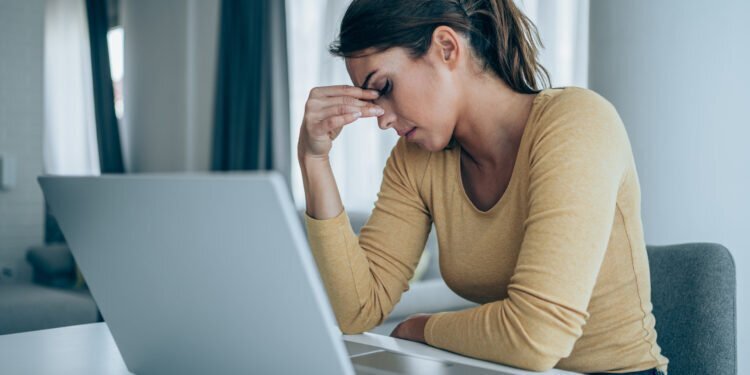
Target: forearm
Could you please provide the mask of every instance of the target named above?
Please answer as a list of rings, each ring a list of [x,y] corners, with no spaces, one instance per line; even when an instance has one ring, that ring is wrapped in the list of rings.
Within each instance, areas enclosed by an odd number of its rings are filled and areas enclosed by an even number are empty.
[[[299,160],[302,176],[306,201],[306,213],[313,218],[320,220],[324,220],[333,218],[339,215],[343,210],[343,206],[337,185],[332,170],[330,163],[328,158],[313,158],[300,155]]]
[[[344,333],[361,333],[375,326],[385,314],[378,309],[383,305],[377,302],[378,298],[373,286],[369,263],[364,251],[358,244],[358,239],[351,229],[346,212],[342,213],[333,219],[317,220],[306,216],[306,223],[311,251],[314,258],[340,328]]]
[[[346,216],[342,216],[343,207],[331,166],[328,158],[310,158],[300,155],[299,159],[305,191],[307,214],[311,219],[306,220],[311,248],[341,330],[346,333],[360,333],[374,326],[383,314],[373,309],[377,305],[362,299],[365,294],[359,293],[360,290],[371,290],[371,284],[368,260],[358,244],[358,239],[353,232]]]
[[[582,335],[582,327],[585,322],[585,313],[577,312],[526,293],[511,290],[508,298],[464,310],[432,314],[424,329],[425,340],[430,345],[468,356],[537,371],[545,371],[551,368],[562,358],[569,356],[577,339]]]

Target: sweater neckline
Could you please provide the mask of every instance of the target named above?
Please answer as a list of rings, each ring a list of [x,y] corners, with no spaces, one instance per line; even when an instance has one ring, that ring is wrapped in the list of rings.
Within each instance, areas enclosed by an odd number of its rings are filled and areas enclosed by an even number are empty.
[[[506,198],[510,193],[516,179],[518,163],[522,148],[528,136],[530,126],[535,122],[536,114],[539,105],[540,97],[547,96],[549,88],[539,92],[533,100],[529,115],[523,130],[518,149],[516,153],[513,167],[507,187],[497,202],[494,203],[492,207],[485,211],[480,210],[470,199],[464,187],[461,166],[461,159],[462,149],[461,145],[457,143],[457,147],[455,148],[456,178],[462,196],[466,204],[468,204],[475,213],[482,215],[493,215],[496,211],[500,210],[500,207],[504,206],[509,198]]]

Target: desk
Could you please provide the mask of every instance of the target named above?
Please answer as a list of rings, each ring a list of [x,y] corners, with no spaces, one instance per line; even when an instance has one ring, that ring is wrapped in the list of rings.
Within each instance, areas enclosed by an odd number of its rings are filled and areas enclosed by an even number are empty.
[[[0,374],[22,375],[31,374],[37,375],[58,374],[93,375],[130,375],[105,322],[13,334],[0,336]],[[391,351],[430,358],[442,359],[489,369],[502,370],[512,374],[526,375],[539,373],[520,370],[484,361],[473,359],[417,343],[369,333],[357,335],[343,335],[344,340],[370,345],[379,346]],[[573,374],[575,373],[552,369],[544,374]]]
[[[19,375],[75,374],[86,375],[122,375],[131,374],[127,369],[105,322],[81,325],[13,334],[0,336],[0,373],[4,374]]]

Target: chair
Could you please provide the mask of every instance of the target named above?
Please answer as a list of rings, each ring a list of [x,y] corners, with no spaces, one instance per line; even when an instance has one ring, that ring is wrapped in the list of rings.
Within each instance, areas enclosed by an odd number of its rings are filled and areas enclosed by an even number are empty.
[[[669,374],[737,374],[736,323],[736,289],[735,264],[729,251],[723,245],[707,243],[690,243],[674,245],[647,247],[650,266],[653,310],[656,320],[657,339],[664,355],[669,358]]]

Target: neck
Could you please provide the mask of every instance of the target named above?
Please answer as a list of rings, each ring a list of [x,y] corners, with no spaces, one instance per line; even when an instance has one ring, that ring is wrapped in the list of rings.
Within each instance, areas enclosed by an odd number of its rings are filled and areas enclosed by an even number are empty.
[[[463,109],[460,113],[453,135],[466,155],[480,167],[486,166],[491,168],[506,164],[508,158],[516,153],[529,115],[535,94],[520,94],[509,88],[501,79],[489,74],[485,74],[471,79],[470,89],[465,91]]]

